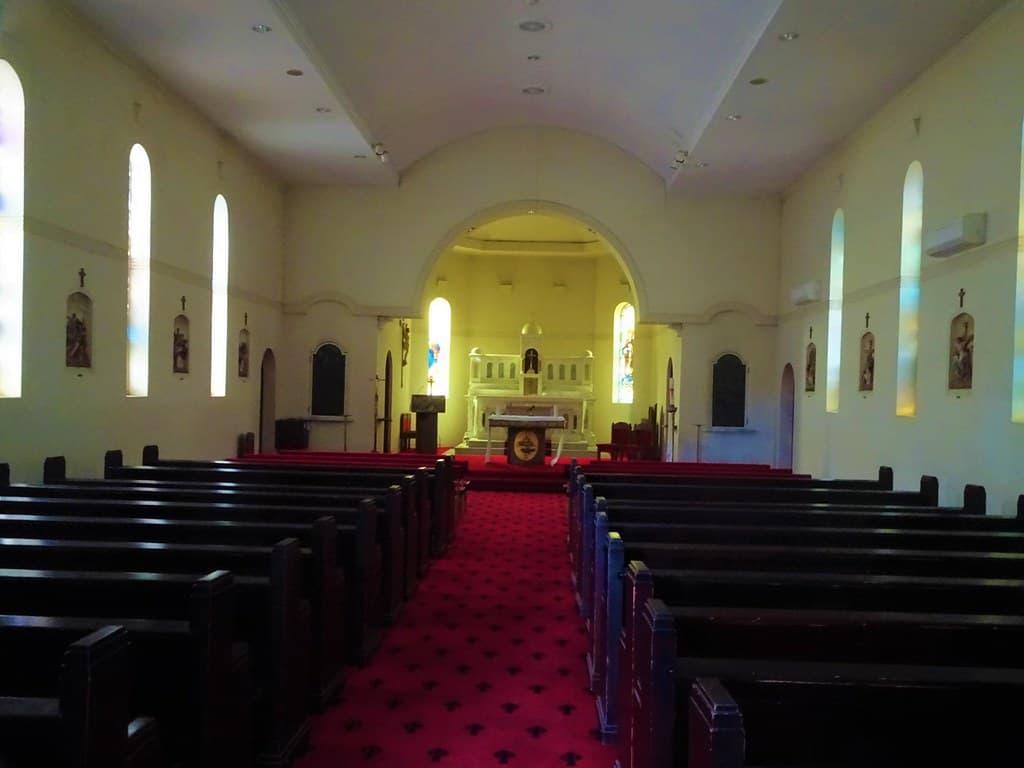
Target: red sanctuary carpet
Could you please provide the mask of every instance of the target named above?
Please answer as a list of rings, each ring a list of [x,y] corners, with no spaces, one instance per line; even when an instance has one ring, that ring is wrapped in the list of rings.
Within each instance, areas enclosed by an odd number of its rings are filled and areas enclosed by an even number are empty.
[[[483,768],[504,765],[535,768],[610,767],[614,759],[613,750],[597,741],[594,699],[584,688],[586,639],[570,588],[564,495],[476,492],[468,495],[468,508],[448,556],[435,563],[367,668],[352,671],[339,703],[314,721],[310,752],[295,763],[295,768],[338,768],[346,766]]]

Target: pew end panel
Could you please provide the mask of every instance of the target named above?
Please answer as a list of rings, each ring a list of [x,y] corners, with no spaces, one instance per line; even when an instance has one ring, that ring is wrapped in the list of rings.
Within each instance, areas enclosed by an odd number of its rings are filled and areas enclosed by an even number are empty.
[[[722,683],[714,678],[698,678],[693,684],[688,703],[688,768],[744,768],[746,743],[742,711]]]

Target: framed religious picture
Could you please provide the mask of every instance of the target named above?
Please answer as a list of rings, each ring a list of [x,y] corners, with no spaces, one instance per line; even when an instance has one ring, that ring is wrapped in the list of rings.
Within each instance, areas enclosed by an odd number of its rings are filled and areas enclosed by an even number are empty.
[[[238,351],[238,376],[241,378],[248,378],[249,374],[250,342],[250,332],[246,329],[242,329],[239,334]]]
[[[805,383],[804,392],[814,392],[816,388],[816,347],[814,343],[809,342],[806,349],[805,372]]]
[[[953,318],[950,325],[949,352],[948,386],[949,390],[962,390],[973,389],[973,360],[975,337],[975,320],[971,314],[963,312]]]
[[[189,343],[190,321],[184,314],[179,314],[174,318],[173,333],[172,360],[172,373],[189,374]]]
[[[875,338],[873,333],[869,331],[862,334],[860,345],[860,357],[858,390],[862,392],[872,392],[874,387]]]
[[[77,291],[68,296],[66,304],[66,342],[65,361],[66,367],[91,368],[92,340],[92,299],[84,293]]]

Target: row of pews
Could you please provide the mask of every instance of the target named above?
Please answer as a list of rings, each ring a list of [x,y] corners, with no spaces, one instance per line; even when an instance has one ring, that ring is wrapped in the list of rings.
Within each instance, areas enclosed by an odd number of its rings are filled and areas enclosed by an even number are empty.
[[[75,768],[129,768],[285,766],[306,747],[311,714],[337,698],[349,667],[367,664],[430,565],[453,540],[466,489],[453,462],[442,459],[423,467],[423,457],[382,458],[374,454],[324,454],[305,457],[252,457],[244,461],[180,461],[160,459],[157,446],[146,446],[141,466],[125,466],[120,450],[106,453],[104,479],[68,478],[63,456],[46,459],[43,484],[11,484],[9,466],[0,464],[0,763],[5,768],[68,766]]]
[[[1016,517],[986,516],[984,487],[966,485],[961,507],[939,507],[937,479],[925,475],[917,491],[894,491],[892,470],[883,466],[875,480],[819,480],[749,467],[627,473],[622,466],[571,466],[568,486],[569,550],[577,602],[588,627],[587,684],[595,696],[601,736],[617,745],[619,768],[742,768],[746,766],[1007,765],[1024,763],[1024,742],[1016,732],[1024,674],[1024,496]]]

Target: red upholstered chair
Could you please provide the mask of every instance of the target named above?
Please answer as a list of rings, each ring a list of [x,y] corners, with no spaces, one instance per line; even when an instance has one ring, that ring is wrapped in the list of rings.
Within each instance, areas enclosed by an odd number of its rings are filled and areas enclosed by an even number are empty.
[[[629,459],[634,460],[646,460],[650,458],[653,446],[653,428],[650,422],[644,421],[634,427],[631,433],[631,437],[627,454]]]
[[[399,451],[408,451],[412,450],[412,442],[416,436],[416,431],[413,427],[412,422],[412,413],[400,413],[399,444]]]
[[[611,428],[611,456],[612,460],[621,460],[627,456],[630,447],[632,427],[628,422],[614,422]]]

